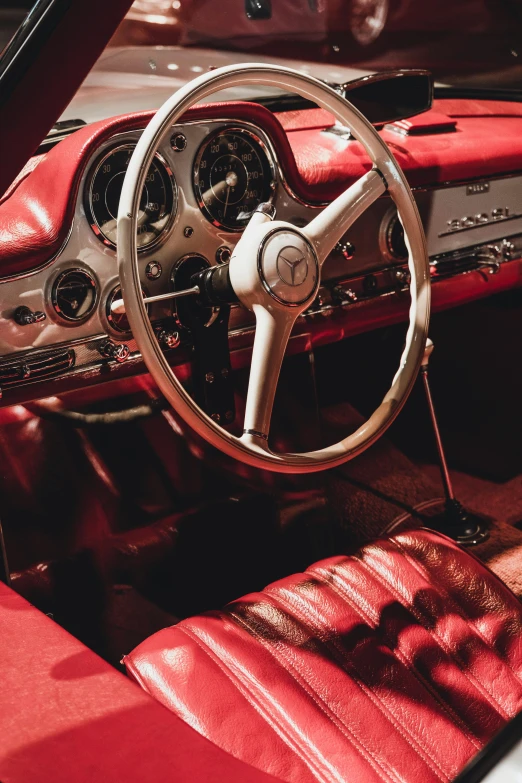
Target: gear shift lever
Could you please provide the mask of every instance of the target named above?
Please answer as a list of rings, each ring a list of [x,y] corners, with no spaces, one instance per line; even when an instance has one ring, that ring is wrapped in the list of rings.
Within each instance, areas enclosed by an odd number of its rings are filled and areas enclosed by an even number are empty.
[[[469,546],[477,544],[488,538],[488,532],[483,519],[467,511],[456,498],[448,468],[433,401],[428,376],[428,370],[429,360],[434,348],[433,342],[428,338],[423,359],[421,365],[421,374],[437,448],[439,464],[445,497],[444,510],[441,514],[429,518],[429,526],[438,531],[445,534],[460,544]]]

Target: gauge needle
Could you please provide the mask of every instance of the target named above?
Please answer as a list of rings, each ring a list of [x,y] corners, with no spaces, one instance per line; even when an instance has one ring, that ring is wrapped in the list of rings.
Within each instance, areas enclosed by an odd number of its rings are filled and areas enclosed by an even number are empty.
[[[226,215],[227,210],[229,197],[231,188],[233,188],[237,185],[238,179],[237,175],[234,171],[229,171],[225,178],[225,180],[227,187],[227,192],[225,205],[224,212],[224,218]]]
[[[226,217],[227,210],[229,197],[230,193],[230,186],[227,186],[226,200],[225,201],[223,217]]]

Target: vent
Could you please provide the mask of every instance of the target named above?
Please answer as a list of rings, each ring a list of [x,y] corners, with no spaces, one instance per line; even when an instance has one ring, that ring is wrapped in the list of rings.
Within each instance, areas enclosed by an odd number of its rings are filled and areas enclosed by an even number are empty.
[[[75,361],[75,354],[73,349],[63,349],[31,355],[6,362],[0,363],[0,388],[4,388],[18,384],[31,382],[61,374],[71,368]]]

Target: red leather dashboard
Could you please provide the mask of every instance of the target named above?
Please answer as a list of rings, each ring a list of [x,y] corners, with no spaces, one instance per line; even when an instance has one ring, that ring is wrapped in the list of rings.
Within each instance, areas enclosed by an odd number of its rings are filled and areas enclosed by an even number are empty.
[[[116,133],[145,126],[151,113],[140,113],[99,122],[77,131],[29,166],[0,203],[0,277],[7,277],[38,268],[53,258],[67,238],[81,176],[90,158],[100,144]],[[522,171],[522,105],[514,102],[445,99],[436,101],[433,109],[456,121],[455,131],[405,136],[390,130],[382,130],[383,136],[403,168],[412,186],[428,186],[444,182],[482,178]],[[272,140],[288,183],[299,198],[308,203],[321,203],[332,199],[370,167],[369,160],[359,142],[348,142],[323,131],[334,123],[329,113],[318,110],[291,112],[275,115],[264,107],[248,103],[227,103],[194,107],[184,119],[232,119],[252,122],[262,127]]]

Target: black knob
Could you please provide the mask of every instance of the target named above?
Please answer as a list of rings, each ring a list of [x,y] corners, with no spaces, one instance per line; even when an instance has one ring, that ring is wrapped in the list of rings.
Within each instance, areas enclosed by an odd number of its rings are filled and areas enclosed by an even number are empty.
[[[26,306],[19,306],[14,313],[14,321],[21,326],[31,325],[42,321],[46,319],[46,313],[39,311],[33,311]]]

